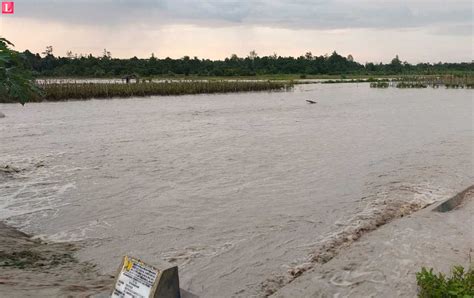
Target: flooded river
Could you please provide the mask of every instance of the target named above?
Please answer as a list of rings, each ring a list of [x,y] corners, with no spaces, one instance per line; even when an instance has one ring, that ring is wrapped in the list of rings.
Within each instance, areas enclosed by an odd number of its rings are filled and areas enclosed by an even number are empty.
[[[342,230],[368,220],[387,205],[397,201],[416,202],[422,205],[446,198],[473,183],[473,99],[471,90],[423,89],[370,89],[368,84],[310,84],[297,86],[293,92],[270,92],[99,100],[0,106],[6,117],[0,120],[0,165],[14,170],[0,174],[0,219],[29,233],[54,241],[80,241],[85,247],[78,252],[79,259],[96,263],[103,272],[114,273],[123,254],[130,254],[151,262],[160,259],[179,265],[181,287],[203,297],[219,297],[261,295],[265,282],[307,261],[315,247]],[[318,104],[308,105],[306,99],[316,100]]]

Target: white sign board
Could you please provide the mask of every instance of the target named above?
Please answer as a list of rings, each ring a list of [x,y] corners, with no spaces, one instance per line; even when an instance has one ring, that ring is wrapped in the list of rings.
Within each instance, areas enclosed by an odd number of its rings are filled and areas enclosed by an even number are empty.
[[[114,298],[146,298],[153,297],[151,294],[153,293],[155,282],[160,272],[156,269],[143,263],[139,260],[125,256],[124,258],[122,267],[117,279],[116,284],[111,297]]]

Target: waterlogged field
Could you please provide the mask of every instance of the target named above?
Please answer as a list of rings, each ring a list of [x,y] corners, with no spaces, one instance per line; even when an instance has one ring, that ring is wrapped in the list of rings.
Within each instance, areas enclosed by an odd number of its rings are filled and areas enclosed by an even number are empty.
[[[203,297],[220,297],[262,295],[283,286],[290,272],[311,261],[316,252],[321,252],[344,239],[352,239],[361,228],[379,223],[390,210],[419,207],[449,197],[473,182],[473,106],[472,91],[464,89],[371,89],[368,84],[316,84],[296,86],[292,92],[265,92],[135,98],[103,101],[99,100],[0,106],[6,118],[0,119],[1,167],[10,169],[0,172],[0,218],[29,233],[55,241],[84,241],[78,257],[97,263],[102,271],[114,274],[123,254],[130,254],[151,262],[160,259],[179,265],[181,287]],[[308,105],[306,99],[315,100],[318,104]]]
[[[37,82],[40,92],[33,98],[28,99],[31,102],[54,101],[81,100],[91,99],[112,98],[141,97],[156,95],[168,96],[170,95],[203,94],[261,91],[277,91],[288,90],[293,87],[293,83],[284,81],[242,81],[218,80],[207,81],[203,80],[199,81],[165,81],[157,82],[121,83],[114,81],[109,82],[102,80],[94,80],[86,81],[57,81],[59,82],[41,81]],[[14,98],[0,98],[0,103],[8,103],[15,102]]]

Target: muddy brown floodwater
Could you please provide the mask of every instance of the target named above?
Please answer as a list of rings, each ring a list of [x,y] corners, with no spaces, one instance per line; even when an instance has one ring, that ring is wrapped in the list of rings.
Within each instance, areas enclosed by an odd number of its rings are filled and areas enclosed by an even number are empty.
[[[473,183],[473,99],[471,90],[420,89],[402,90],[393,88],[382,90],[372,89],[366,84],[309,84],[295,87],[293,92],[270,92],[84,101],[19,105],[0,105],[0,110],[8,116],[0,120],[0,166],[9,170],[0,172],[0,219],[23,231],[49,241],[66,242],[79,241],[81,249],[76,254],[79,260],[94,263],[105,274],[114,274],[123,254],[130,254],[151,262],[157,258],[179,265],[182,288],[203,297],[260,296],[283,287],[291,276],[315,260],[315,250],[322,258],[331,257],[330,248],[348,237],[356,239],[359,232],[403,208],[419,208],[451,196]],[[314,105],[307,104],[306,99],[317,101]]]

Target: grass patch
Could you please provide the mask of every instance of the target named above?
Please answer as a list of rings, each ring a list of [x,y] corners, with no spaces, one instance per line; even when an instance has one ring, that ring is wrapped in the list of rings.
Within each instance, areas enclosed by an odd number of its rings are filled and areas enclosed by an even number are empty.
[[[417,283],[419,287],[419,297],[426,298],[445,298],[457,297],[470,298],[474,297],[474,270],[471,266],[467,271],[461,266],[454,266],[452,269],[451,276],[449,277],[441,273],[435,274],[432,268],[428,270],[424,266],[416,275]]]
[[[46,268],[55,266],[71,262],[77,262],[75,258],[73,257],[72,252],[56,253],[47,253],[47,254],[33,250],[23,250],[10,253],[0,251],[0,267],[9,267],[21,269],[29,268],[30,269],[41,268],[46,267]]]

